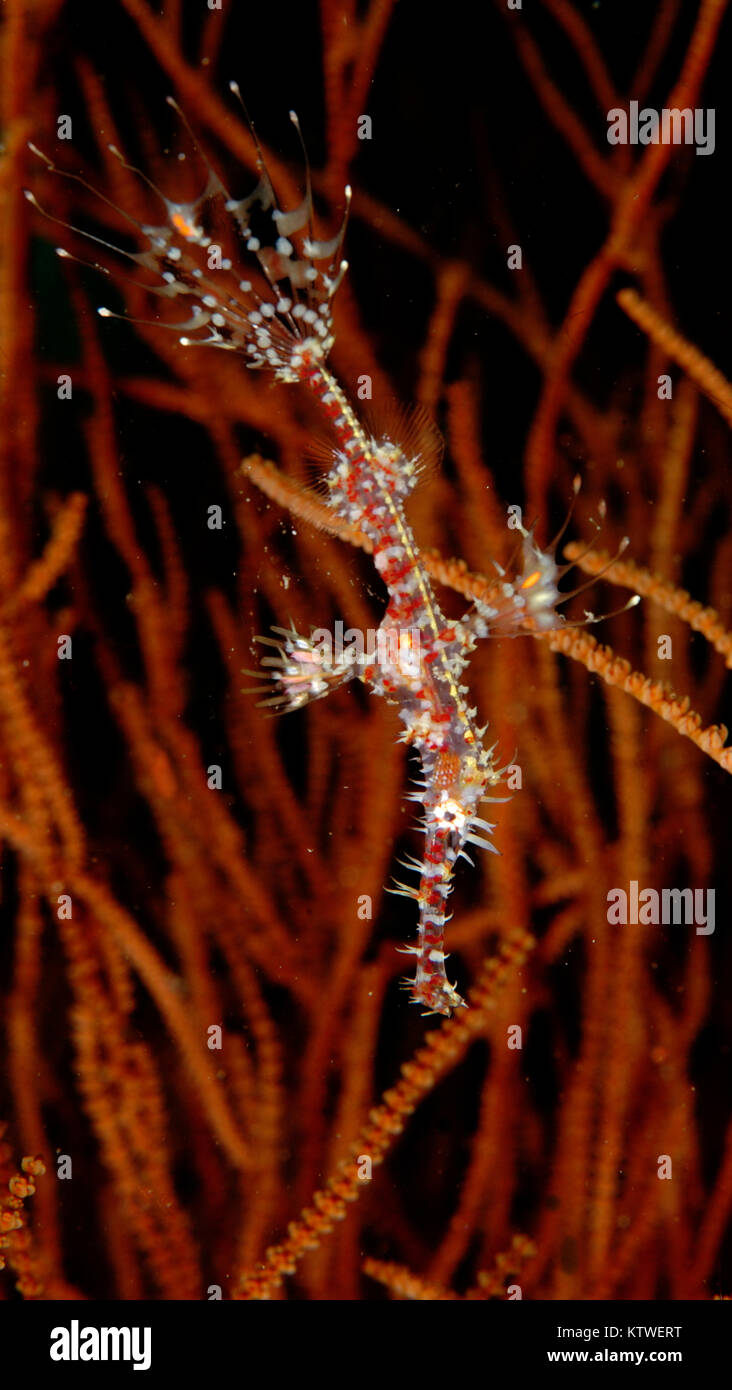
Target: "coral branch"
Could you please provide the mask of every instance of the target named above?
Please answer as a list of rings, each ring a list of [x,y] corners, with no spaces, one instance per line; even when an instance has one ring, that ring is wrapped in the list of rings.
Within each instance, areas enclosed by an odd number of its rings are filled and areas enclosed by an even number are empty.
[[[725,419],[732,424],[732,386],[714,364],[667,322],[655,308],[630,287],[620,291],[616,296],[618,304],[664,353],[676,361],[714,404]]]
[[[601,571],[611,581],[649,598],[701,634],[725,659],[726,667],[732,667],[732,633],[724,627],[716,611],[692,599],[687,591],[677,588],[660,576],[637,565],[631,560],[613,560],[609,553],[601,550],[587,550],[575,541],[564,547],[567,558],[588,574],[598,575]]]
[[[298,1220],[289,1225],[287,1240],[267,1250],[264,1262],[256,1271],[245,1271],[240,1278],[235,1297],[242,1299],[268,1299],[273,1297],[286,1275],[294,1273],[298,1263],[308,1251],[317,1249],[323,1236],[331,1232],[334,1223],[345,1218],[348,1203],[355,1201],[366,1188],[360,1156],[368,1157],[372,1166],[381,1163],[418,1104],[435,1086],[444,1074],[456,1065],[473,1039],[488,1032],[497,994],[523,965],[535,943],[532,937],[524,932],[503,942],[497,955],[486,963],[482,975],[470,997],[471,1008],[467,1015],[458,1014],[429,1036],[425,1044],[402,1069],[402,1078],[395,1087],[385,1093],[379,1106],[372,1111],[353,1148],[354,1156],[340,1164],[325,1186],[316,1193]]]
[[[580,662],[589,670],[598,673],[608,684],[623,690],[649,708],[728,772],[732,772],[732,747],[726,745],[727,730],[724,725],[703,726],[701,716],[691,709],[687,697],[679,697],[665,683],[652,681],[641,672],[633,671],[629,662],[616,656],[610,647],[601,645],[589,635],[566,631],[552,634],[547,639],[550,647]]]
[[[458,1295],[449,1290],[427,1281],[414,1274],[404,1266],[391,1262],[369,1258],[364,1261],[363,1270],[366,1275],[374,1279],[388,1289],[395,1297],[415,1301],[457,1301]]]

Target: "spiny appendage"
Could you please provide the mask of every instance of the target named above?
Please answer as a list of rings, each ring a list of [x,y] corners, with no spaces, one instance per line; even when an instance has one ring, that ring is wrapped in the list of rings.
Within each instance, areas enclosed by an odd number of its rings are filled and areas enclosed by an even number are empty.
[[[457,1009],[466,1005],[456,988],[448,981],[445,968],[444,933],[447,920],[446,902],[452,887],[452,873],[455,856],[453,832],[434,822],[428,825],[424,858],[420,865],[421,874],[419,888],[411,891],[404,885],[398,884],[396,891],[415,898],[419,905],[420,912],[416,945],[402,948],[403,952],[416,956],[415,977],[402,983],[409,990],[412,1002],[423,1007],[426,1014],[434,1013],[449,1016]]]
[[[191,312],[183,322],[155,323],[183,333],[182,345],[208,345],[243,353],[249,367],[270,368],[281,381],[301,381],[303,362],[324,362],[333,343],[330,303],[348,266],[340,259],[351,190],[345,189],[346,208],[338,234],[328,241],[316,240],[312,234],[313,208],[309,177],[305,196],[298,208],[287,212],[280,208],[258,144],[259,183],[245,199],[234,198],[198,148],[196,152],[207,172],[207,181],[200,197],[188,202],[174,202],[131,165],[113,145],[108,148],[125,168],[135,173],[151,188],[164,207],[166,221],[160,225],[142,223],[92,188],[92,192],[128,222],[144,247],[133,253],[46,213],[30,190],[25,190],[26,197],[43,215],[150,273],[151,280],[142,287],[161,297],[186,301]],[[33,144],[29,148],[54,172],[90,188],[85,179],[61,169]],[[98,309],[102,317],[119,317],[107,308]],[[104,275],[112,274],[109,266],[93,263]],[[64,247],[57,253],[70,258]]]
[[[292,711],[326,695],[358,673],[355,651],[350,648],[333,651],[329,644],[313,637],[302,637],[291,624],[290,629],[273,626],[271,630],[277,637],[255,636],[255,641],[275,649],[277,655],[261,657],[260,664],[266,670],[249,670],[243,667],[243,673],[264,681],[269,681],[274,692],[267,698],[258,701],[258,705],[273,707],[275,714]],[[266,686],[247,687],[242,693],[262,693]]]
[[[422,827],[427,838],[423,860],[405,861],[407,867],[416,867],[421,875],[418,889],[398,882],[390,891],[415,899],[420,909],[417,945],[402,948],[417,958],[415,978],[404,983],[411,993],[412,1002],[422,1005],[428,1013],[449,1014],[466,1003],[446,977],[444,942],[447,898],[452,890],[454,869],[460,856],[470,861],[465,845],[472,844],[498,853],[488,837],[495,827],[475,814],[479,801],[495,799],[485,795],[486,787],[495,785],[501,774],[493,765],[491,753],[481,749],[477,759],[473,753],[459,753],[446,748],[435,758],[428,751],[423,754],[424,780],[413,795],[413,799],[422,801],[426,809]]]
[[[463,620],[476,637],[513,636],[523,633],[545,633],[565,624],[565,617],[557,612],[558,606],[573,595],[561,593],[558,586],[562,577],[573,566],[557,564],[555,554],[559,536],[543,551],[535,544],[534,531],[518,526],[522,538],[517,552],[520,562],[515,578],[510,578],[511,562],[508,571],[494,561],[500,579],[490,603],[479,600]]]
[[[411,891],[400,883],[395,891],[414,897],[420,908],[417,945],[400,948],[406,953],[416,955],[416,969],[414,978],[403,981],[410,993],[412,1002],[423,1007],[426,1012],[449,1016],[458,1008],[468,1006],[446,976],[445,926],[449,918],[446,912],[446,903],[451,890],[455,862],[467,837],[464,833],[449,829],[438,819],[428,818],[424,859],[419,866],[421,871],[419,888]],[[476,824],[491,830],[484,821]]]
[[[619,557],[628,545],[628,536],[622,539],[616,553],[602,572],[570,591],[560,591],[559,584],[564,576],[577,565],[581,555],[571,562],[561,565],[556,560],[557,547],[569,523],[582,480],[576,476],[573,486],[573,499],[562,527],[544,551],[535,542],[533,525],[529,530],[519,523],[514,527],[519,531],[521,538],[516,554],[520,562],[517,575],[510,579],[510,571],[515,565],[509,561],[508,571],[494,561],[500,579],[490,603],[479,600],[463,620],[465,627],[476,637],[516,636],[522,633],[540,635],[567,625],[565,616],[557,611],[567,601],[588,589]],[[618,614],[596,615],[586,610],[582,621],[569,626],[587,626],[595,624]],[[602,501],[599,509],[600,523],[591,518],[592,523],[599,532],[605,516],[605,505]],[[635,594],[618,612],[623,612],[641,601]]]

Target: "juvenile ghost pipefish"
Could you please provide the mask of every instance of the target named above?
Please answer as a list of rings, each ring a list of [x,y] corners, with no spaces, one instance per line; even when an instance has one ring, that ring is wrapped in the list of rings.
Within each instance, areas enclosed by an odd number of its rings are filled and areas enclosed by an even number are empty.
[[[345,209],[339,232],[330,240],[315,240],[309,168],[303,202],[291,212],[280,209],[254,130],[260,180],[252,192],[240,199],[232,196],[207,160],[207,186],[193,202],[172,202],[142,175],[161,202],[165,218],[158,224],[144,224],[122,211],[143,247],[131,254],[97,237],[90,237],[151,275],[149,290],[162,298],[180,300],[188,315],[174,327],[184,347],[204,345],[239,353],[248,367],[270,371],[276,380],[301,386],[312,394],[334,437],[330,468],[325,479],[329,506],[370,540],[374,564],[389,597],[378,633],[387,637],[357,666],[348,652],[328,656],[311,638],[292,629],[274,628],[275,637],[257,638],[277,653],[264,658],[258,675],[272,683],[268,703],[283,712],[301,707],[357,676],[374,692],[396,705],[404,728],[400,738],[418,754],[421,772],[410,798],[422,805],[423,857],[408,862],[418,872],[418,884],[397,883],[392,891],[414,900],[418,908],[417,940],[403,949],[415,957],[415,973],[405,984],[424,1012],[449,1015],[465,1002],[446,976],[444,934],[456,863],[474,846],[498,853],[491,837],[496,826],[480,816],[481,805],[506,799],[492,795],[506,774],[483,741],[487,726],[479,727],[462,678],[478,638],[548,632],[565,622],[556,607],[566,599],[557,586],[568,566],[557,566],[554,543],[542,552],[529,531],[520,526],[520,554],[513,579],[503,570],[493,603],[477,601],[458,622],[449,622],[441,612],[405,513],[405,504],[437,446],[434,431],[418,414],[384,433],[372,430],[358,414],[327,364],[333,344],[332,303],[347,266],[341,255],[351,194],[345,189]],[[30,146],[52,171],[63,173],[40,149]],[[123,166],[131,168],[119,151],[110,147]]]

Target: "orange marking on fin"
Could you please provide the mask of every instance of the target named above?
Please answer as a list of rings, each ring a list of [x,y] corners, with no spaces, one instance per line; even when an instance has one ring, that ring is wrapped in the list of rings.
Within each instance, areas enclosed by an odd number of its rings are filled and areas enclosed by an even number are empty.
[[[179,212],[171,213],[170,220],[175,229],[188,239],[197,235],[198,229],[194,226],[196,225],[189,223]]]

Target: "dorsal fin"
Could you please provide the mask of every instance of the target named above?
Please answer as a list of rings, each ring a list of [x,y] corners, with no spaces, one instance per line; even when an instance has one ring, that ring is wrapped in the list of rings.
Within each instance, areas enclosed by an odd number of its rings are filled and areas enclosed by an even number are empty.
[[[421,482],[439,469],[444,451],[444,440],[430,413],[423,405],[405,406],[393,397],[382,401],[371,401],[361,410],[366,429],[378,443],[389,442],[401,449],[406,458],[412,465],[417,479]]]

